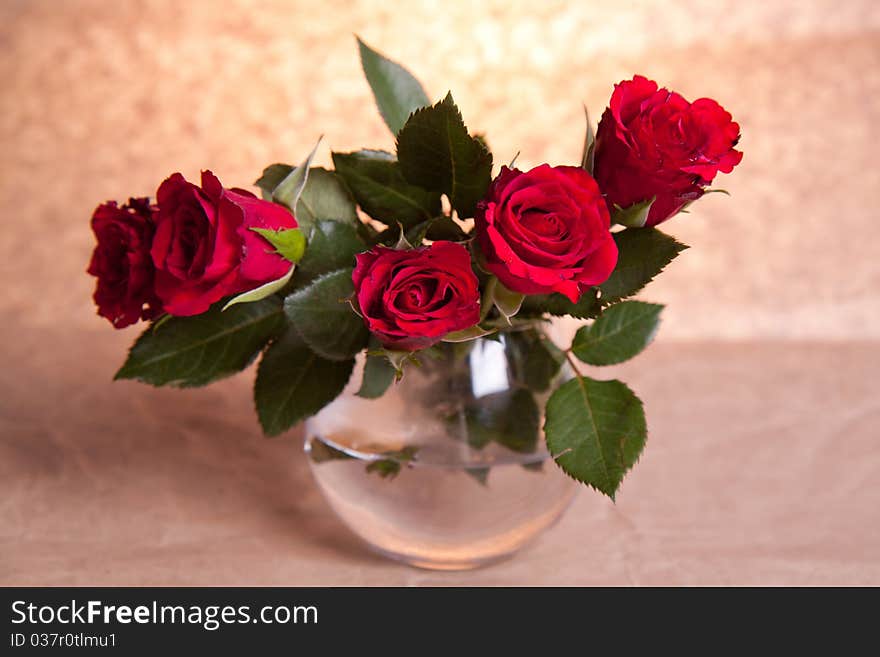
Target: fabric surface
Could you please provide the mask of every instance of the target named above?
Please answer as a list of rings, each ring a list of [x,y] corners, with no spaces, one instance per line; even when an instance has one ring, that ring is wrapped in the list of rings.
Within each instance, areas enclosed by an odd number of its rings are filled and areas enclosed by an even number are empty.
[[[4,356],[0,376],[0,584],[880,584],[880,408],[875,377],[880,361],[880,275],[876,148],[880,116],[880,4],[870,0],[666,2],[328,2],[7,0],[0,4],[0,138],[5,155],[0,164],[0,331]],[[332,149],[394,148],[363,81],[352,32],[411,68],[437,99],[451,88],[471,129],[485,133],[500,165],[520,151],[519,167],[577,162],[583,140],[582,100],[597,121],[615,82],[638,71],[692,99],[703,95],[717,98],[742,126],[744,162],[716,183],[733,195],[712,194],[662,228],[692,246],[642,296],[668,305],[657,343],[631,363],[596,374],[626,380],[645,402],[651,432],[645,454],[623,485],[616,505],[585,489],[562,521],[533,546],[508,562],[469,573],[424,573],[374,557],[337,521],[310,480],[298,432],[271,441],[261,437],[251,405],[251,372],[200,390],[164,390],[111,379],[138,329],[115,332],[89,303],[94,281],[84,274],[93,242],[87,219],[100,201],[150,194],[174,170],[194,179],[208,167],[228,186],[248,186],[271,161],[301,161],[321,133]]]
[[[153,389],[129,382],[107,385],[106,364],[118,358],[118,347],[97,331],[67,335],[34,330],[24,335],[0,377],[0,396],[4,401],[0,466],[3,522],[0,531],[0,582],[7,584],[275,584],[279,585],[538,584],[880,584],[880,495],[877,442],[880,413],[873,376],[880,364],[877,345],[763,344],[657,344],[638,360],[607,372],[624,380],[644,399],[651,434],[640,462],[624,482],[616,504],[585,489],[556,527],[510,561],[466,573],[432,573],[415,570],[372,555],[336,518],[312,483],[298,431],[273,440],[262,438],[253,418],[247,375],[198,390]],[[58,351],[31,357],[46,340],[58,341]]]

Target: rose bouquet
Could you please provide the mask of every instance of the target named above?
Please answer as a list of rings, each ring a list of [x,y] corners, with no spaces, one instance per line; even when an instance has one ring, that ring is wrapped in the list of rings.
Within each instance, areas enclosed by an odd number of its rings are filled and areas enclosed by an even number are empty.
[[[467,416],[534,444],[540,415],[548,453],[568,475],[612,497],[644,447],[647,430],[641,402],[623,382],[585,377],[583,367],[617,364],[639,353],[655,336],[662,306],[630,300],[686,247],[656,228],[704,195],[719,172],[729,173],[740,160],[738,126],[715,100],[689,101],[641,76],[617,83],[594,137],[589,119],[580,163],[520,170],[513,162],[493,172],[493,157],[484,136],[469,133],[450,93],[435,105],[408,71],[359,42],[363,67],[380,112],[396,140],[396,153],[374,150],[332,153],[334,170],[311,166],[315,150],[298,165],[272,164],[256,182],[261,198],[243,189],[227,188],[208,170],[197,185],[176,172],[160,184],[155,197],[101,204],[91,219],[97,242],[88,271],[98,279],[94,297],[99,313],[119,329],[145,319],[151,322],[134,344],[116,379],[136,379],[154,385],[201,386],[241,370],[261,356],[255,384],[256,411],[265,434],[278,435],[331,403],[345,389],[360,354],[364,354],[359,396],[375,400],[415,369],[436,369],[436,363],[465,356],[476,341],[494,340],[503,346],[515,371],[516,391]],[[569,345],[555,345],[544,330],[555,315],[587,320]],[[519,413],[534,419],[533,426],[508,420]],[[419,457],[411,453],[397,455],[398,461]]]

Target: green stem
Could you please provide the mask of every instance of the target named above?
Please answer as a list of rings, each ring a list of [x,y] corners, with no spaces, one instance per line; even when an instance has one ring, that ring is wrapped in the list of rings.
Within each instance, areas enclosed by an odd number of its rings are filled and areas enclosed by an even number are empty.
[[[584,377],[571,353],[571,349],[568,349],[563,352],[569,364],[572,368],[575,373],[579,378]]]

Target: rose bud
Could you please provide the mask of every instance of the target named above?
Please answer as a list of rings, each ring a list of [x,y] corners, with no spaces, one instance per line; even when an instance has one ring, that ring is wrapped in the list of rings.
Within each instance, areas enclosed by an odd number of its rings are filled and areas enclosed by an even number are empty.
[[[218,179],[209,171],[203,171],[201,188],[185,180],[181,174],[176,173],[163,182],[157,193],[158,210],[156,232],[151,253],[156,267],[156,290],[169,314],[183,316],[199,314],[224,297],[253,289],[284,276],[292,264],[277,254],[271,244],[251,228],[255,227],[278,230],[298,227],[291,213],[282,206],[259,199],[249,192],[239,189],[224,189]]]
[[[91,225],[97,241],[87,272],[98,279],[93,297],[98,309],[98,314],[106,318],[117,328],[123,328],[141,319],[148,320],[162,313],[162,306],[153,289],[154,267],[150,254],[150,249],[154,231],[153,215],[155,208],[150,206],[148,198],[131,198],[128,203],[119,208],[114,200],[100,205],[92,216]]]
[[[703,98],[690,103],[678,94],[658,87],[657,83],[636,75],[632,80],[618,83],[598,126],[595,149],[594,174],[609,203],[623,208],[655,198],[645,225],[652,226],[667,220],[689,203],[701,197],[718,172],[729,173],[742,160],[742,153],[733,149],[739,139],[739,126],[715,100]]]
[[[483,256],[483,266],[511,290],[525,294],[561,293],[576,303],[582,292],[605,281],[614,269],[617,259],[617,248],[610,231],[610,215],[595,180],[582,168],[567,166],[551,167],[545,164],[524,173],[504,166],[490,186],[486,198],[479,203],[475,218],[477,241]]]
[[[478,323],[480,316],[480,296],[478,279],[472,269],[470,256],[466,248],[456,243],[438,241],[429,246],[408,250],[396,250],[379,246],[357,256],[357,263],[352,276],[355,289],[355,300],[367,326],[387,349],[411,351],[426,348],[438,342],[448,333],[468,328]]]

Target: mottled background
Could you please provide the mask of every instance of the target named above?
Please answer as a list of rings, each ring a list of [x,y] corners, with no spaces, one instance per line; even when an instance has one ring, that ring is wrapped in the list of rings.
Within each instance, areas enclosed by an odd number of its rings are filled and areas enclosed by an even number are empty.
[[[704,528],[715,517],[747,536],[776,531],[783,547],[763,570],[698,559],[652,570],[645,555],[603,562],[609,581],[880,581],[876,441],[880,416],[872,404],[880,330],[880,166],[880,4],[874,0],[609,2],[257,1],[1,0],[0,5],[0,260],[3,366],[0,370],[0,513],[0,581],[229,581],[197,558],[201,542],[242,533],[243,491],[278,511],[253,531],[270,533],[294,519],[332,537],[340,530],[329,517],[308,525],[308,509],[323,504],[305,481],[302,462],[286,480],[278,456],[296,453],[295,441],[261,442],[248,404],[248,374],[201,391],[160,391],[108,381],[137,330],[114,332],[89,303],[93,282],[83,273],[93,244],[87,220],[98,201],[150,194],[168,173],[180,170],[190,178],[209,167],[228,185],[247,185],[272,161],[300,161],[320,133],[334,150],[392,146],[359,68],[354,33],[410,67],[435,99],[452,89],[470,128],[485,132],[499,163],[521,151],[520,164],[576,162],[583,139],[582,100],[598,119],[615,82],[639,71],[692,99],[704,95],[718,99],[742,125],[743,164],[716,183],[733,194],[708,196],[665,227],[691,246],[643,296],[668,305],[655,353],[628,366],[642,385],[656,440],[649,448],[610,516],[639,508],[661,544],[672,532],[665,519],[679,517],[677,528],[704,527],[694,545],[725,530]],[[118,558],[142,555],[121,580],[83,555],[109,550],[116,535]],[[814,548],[845,569],[784,568],[799,550]],[[489,582],[553,582],[522,560],[517,571],[490,570]],[[569,548],[606,517],[598,513],[591,527],[563,523],[555,540]],[[767,496],[789,506],[764,524],[743,499],[762,504]],[[158,523],[158,539],[138,534],[137,508]],[[228,502],[227,513],[211,516],[204,495]],[[278,578],[266,570],[264,581],[306,582],[292,571]],[[280,556],[292,538],[287,534],[265,551]],[[122,500],[115,516],[100,502],[108,496]],[[648,514],[644,500],[665,500],[669,506]],[[676,505],[683,495],[704,505]],[[722,460],[712,440],[729,450]],[[588,559],[577,572],[594,572]],[[687,480],[690,490],[670,492]]]
[[[268,162],[299,161],[323,132],[330,148],[389,147],[392,140],[374,108],[357,60],[354,32],[410,67],[434,98],[452,89],[470,127],[486,132],[499,163],[521,151],[521,164],[575,162],[582,144],[582,100],[599,116],[615,82],[639,71],[693,99],[702,95],[718,99],[742,125],[743,164],[718,183],[734,195],[708,197],[667,228],[693,247],[650,291],[649,298],[668,303],[663,338],[880,338],[880,211],[876,198],[880,185],[875,149],[880,140],[880,4],[869,0],[738,2],[334,2],[2,1],[0,136],[3,146],[0,204],[4,218],[0,275],[18,282],[0,297],[3,311],[26,314],[33,322],[96,324],[86,299],[92,282],[81,273],[92,242],[85,221],[98,201],[149,193],[172,170],[192,176],[209,167],[230,185],[251,183]],[[35,289],[58,300],[34,312]]]

